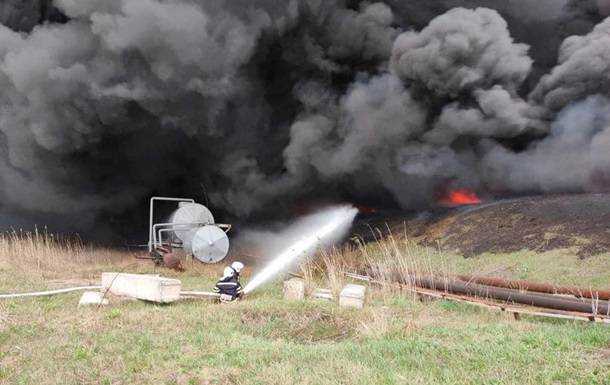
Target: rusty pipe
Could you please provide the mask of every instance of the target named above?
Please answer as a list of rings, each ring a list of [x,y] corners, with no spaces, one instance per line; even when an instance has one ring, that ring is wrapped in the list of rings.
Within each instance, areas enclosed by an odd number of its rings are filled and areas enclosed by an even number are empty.
[[[408,275],[404,276],[399,276],[399,283],[408,284],[434,290],[442,290],[447,292],[472,296],[482,298],[491,298],[508,302],[517,303],[532,306],[558,310],[569,311],[591,314],[610,315],[610,306],[608,301],[593,300],[559,297],[554,295],[519,291],[519,290],[483,285],[476,283],[470,283],[459,280],[442,278],[434,276],[423,276]]]
[[[507,280],[499,278],[469,275],[457,275],[456,277],[463,281],[485,285],[510,289],[534,292],[554,294],[563,294],[572,295],[576,297],[605,300],[610,300],[610,291],[599,290],[595,289],[587,289],[571,286],[556,286],[551,284],[531,282],[523,280]]]

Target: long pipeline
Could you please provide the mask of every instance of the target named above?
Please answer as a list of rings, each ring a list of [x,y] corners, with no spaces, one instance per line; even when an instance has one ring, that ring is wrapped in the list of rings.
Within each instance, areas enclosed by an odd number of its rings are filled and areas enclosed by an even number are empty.
[[[475,283],[452,279],[448,279],[434,276],[422,276],[408,275],[398,277],[399,283],[408,284],[434,290],[442,290],[453,293],[467,295],[482,298],[491,298],[504,301],[551,309],[601,315],[610,315],[610,306],[608,302],[599,300],[558,297],[553,295],[519,291],[519,290],[483,285]]]
[[[553,294],[563,294],[572,295],[576,297],[593,299],[608,300],[610,299],[610,291],[606,290],[587,289],[571,286],[557,286],[550,284],[531,282],[523,280],[507,280],[499,278],[468,275],[457,275],[458,279],[468,282],[491,286],[506,288],[511,289]]]

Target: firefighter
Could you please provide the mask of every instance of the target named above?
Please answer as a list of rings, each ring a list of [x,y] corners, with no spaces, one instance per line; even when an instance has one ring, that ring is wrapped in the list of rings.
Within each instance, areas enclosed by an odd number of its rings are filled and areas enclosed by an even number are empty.
[[[239,275],[245,264],[236,261],[224,269],[223,276],[216,284],[214,291],[220,294],[220,302],[231,302],[238,298],[242,297],[243,293],[242,287],[239,281]]]

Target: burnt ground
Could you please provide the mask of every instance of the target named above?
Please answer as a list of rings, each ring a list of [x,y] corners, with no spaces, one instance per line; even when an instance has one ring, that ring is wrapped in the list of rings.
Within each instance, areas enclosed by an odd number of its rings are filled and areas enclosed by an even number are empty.
[[[481,205],[439,209],[428,212],[413,214],[380,212],[360,219],[354,232],[366,240],[374,239],[371,228],[379,229],[375,233],[387,234],[390,230],[394,236],[408,236],[422,244],[438,246],[443,250],[454,251],[469,257],[488,252],[495,253],[503,253],[523,250],[542,251],[571,248],[582,258],[610,251],[610,194],[567,194],[563,195],[536,196],[485,202]]]

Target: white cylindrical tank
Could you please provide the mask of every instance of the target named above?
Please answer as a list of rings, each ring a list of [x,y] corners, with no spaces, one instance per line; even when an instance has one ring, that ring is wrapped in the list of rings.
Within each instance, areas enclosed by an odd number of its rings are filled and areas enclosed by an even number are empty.
[[[229,249],[229,240],[225,232],[217,226],[211,225],[206,225],[196,230],[191,241],[191,247],[193,255],[199,261],[206,263],[217,263],[226,257]]]
[[[183,202],[179,204],[179,208],[172,214],[170,221],[175,224],[186,223],[203,223],[196,228],[191,227],[184,230],[175,230],[174,232],[175,236],[183,242],[186,246],[190,245],[192,239],[197,229],[206,224],[214,224],[214,218],[210,210],[202,204]]]

